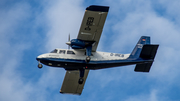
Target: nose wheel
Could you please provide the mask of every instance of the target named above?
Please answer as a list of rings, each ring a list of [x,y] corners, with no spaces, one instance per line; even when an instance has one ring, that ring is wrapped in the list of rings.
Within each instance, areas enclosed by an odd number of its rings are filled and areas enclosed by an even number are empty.
[[[38,67],[40,70],[43,66],[39,61],[38,66]]]

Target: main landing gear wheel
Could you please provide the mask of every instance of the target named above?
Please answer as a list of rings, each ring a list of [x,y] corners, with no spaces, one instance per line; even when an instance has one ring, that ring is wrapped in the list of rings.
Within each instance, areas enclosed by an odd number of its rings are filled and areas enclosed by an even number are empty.
[[[39,70],[40,69],[44,66],[43,65],[39,63],[38,66]]]
[[[78,82],[79,84],[83,84],[84,79],[82,78],[80,78]]]
[[[90,62],[91,58],[89,56],[85,58],[87,59],[85,60],[87,63]]]

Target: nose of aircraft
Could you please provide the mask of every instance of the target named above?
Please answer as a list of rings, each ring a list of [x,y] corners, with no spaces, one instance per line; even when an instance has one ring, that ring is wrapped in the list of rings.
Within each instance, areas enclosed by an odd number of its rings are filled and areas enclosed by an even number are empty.
[[[44,54],[43,54],[41,55],[40,55],[37,57],[36,58],[37,61],[42,60],[40,59],[44,58]]]

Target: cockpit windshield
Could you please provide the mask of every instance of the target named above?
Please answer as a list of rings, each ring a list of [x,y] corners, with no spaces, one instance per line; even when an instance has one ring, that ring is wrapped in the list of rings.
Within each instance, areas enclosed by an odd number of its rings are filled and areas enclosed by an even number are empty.
[[[55,49],[54,50],[49,53],[57,53],[57,51],[59,50]]]

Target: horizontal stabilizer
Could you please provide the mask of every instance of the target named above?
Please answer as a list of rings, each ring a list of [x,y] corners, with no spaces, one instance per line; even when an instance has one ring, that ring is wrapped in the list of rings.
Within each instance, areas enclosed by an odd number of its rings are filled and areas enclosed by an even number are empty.
[[[144,59],[154,59],[155,56],[159,45],[144,45],[141,52],[140,57]]]
[[[142,50],[140,54],[140,58],[145,59],[145,60],[152,59],[152,62],[141,64],[137,64],[134,70],[134,71],[139,72],[149,72],[154,59],[159,45],[143,45],[143,46]]]
[[[152,61],[151,63],[137,64],[134,70],[134,71],[139,72],[149,72],[152,64]]]

